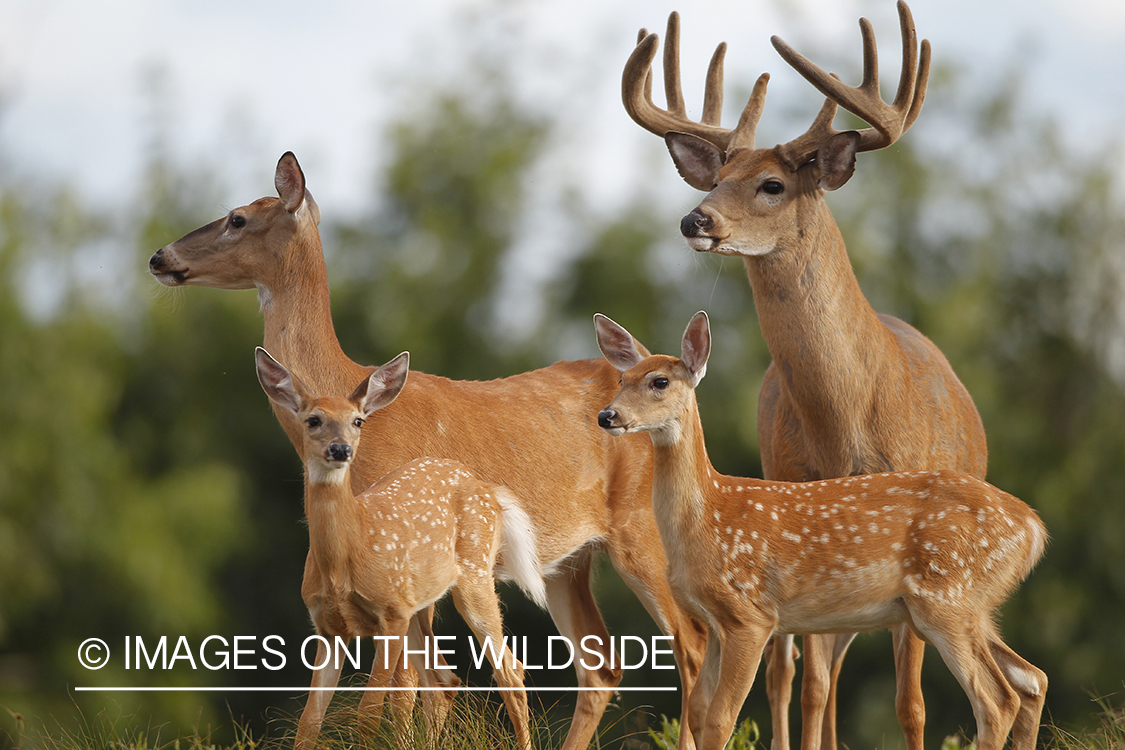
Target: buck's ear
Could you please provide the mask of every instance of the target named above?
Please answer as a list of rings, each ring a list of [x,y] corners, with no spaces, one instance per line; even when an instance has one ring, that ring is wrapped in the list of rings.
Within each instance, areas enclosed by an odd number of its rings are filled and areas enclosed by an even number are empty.
[[[718,181],[718,173],[724,161],[724,153],[714,145],[694,135],[676,132],[670,132],[665,135],[666,144],[677,169],[682,178],[692,187],[705,192],[711,191]]]
[[[409,369],[409,352],[402,352],[392,360],[378,368],[360,383],[349,398],[366,417],[393,402],[405,385]]]
[[[693,379],[693,387],[697,386],[705,374],[711,346],[711,340],[708,315],[701,310],[693,316],[686,329],[683,337],[681,359],[691,372]]]
[[[594,321],[599,348],[608,362],[618,370],[623,372],[630,369],[648,356],[647,349],[640,345],[627,330],[606,316],[598,313],[594,317]]]
[[[262,347],[257,347],[255,353],[257,376],[266,394],[273,403],[296,414],[300,411],[304,395],[298,382],[286,368],[279,363]]]
[[[290,213],[295,213],[299,210],[306,199],[305,177],[296,158],[292,152],[286,152],[279,160],[275,173],[275,187],[284,208]],[[319,216],[319,209],[315,212]]]
[[[860,140],[859,133],[854,130],[836,134],[819,147],[816,160],[819,171],[818,183],[820,188],[830,191],[840,188],[849,180],[854,172],[857,148]]]

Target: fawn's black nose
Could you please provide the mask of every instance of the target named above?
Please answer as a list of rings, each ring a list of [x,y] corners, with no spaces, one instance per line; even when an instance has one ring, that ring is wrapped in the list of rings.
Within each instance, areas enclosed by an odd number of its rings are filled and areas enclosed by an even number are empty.
[[[151,256],[149,261],[150,271],[157,272],[161,270],[163,265],[163,249],[157,251]]]
[[[331,443],[327,449],[328,456],[331,460],[340,461],[345,461],[349,460],[352,454],[352,450],[351,446],[345,443]]]
[[[600,427],[607,429],[613,427],[613,420],[617,418],[617,413],[611,409],[604,409],[598,413],[598,423]]]
[[[713,227],[713,220],[708,216],[697,209],[695,209],[683,217],[680,226],[681,232],[684,237],[691,238],[703,235]]]

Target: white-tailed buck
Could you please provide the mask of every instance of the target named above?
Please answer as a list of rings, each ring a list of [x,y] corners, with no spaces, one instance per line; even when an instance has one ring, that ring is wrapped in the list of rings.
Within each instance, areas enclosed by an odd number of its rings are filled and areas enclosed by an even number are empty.
[[[548,609],[560,633],[574,643],[595,635],[605,657],[599,669],[588,669],[597,659],[574,660],[580,688],[575,713],[563,748],[586,748],[623,672],[609,661],[610,639],[589,587],[594,553],[603,549],[665,635],[670,636],[686,699],[706,648],[704,629],[677,607],[662,573],[665,561],[651,507],[651,444],[642,436],[611,441],[591,417],[616,393],[618,374],[602,358],[561,362],[538,370],[488,382],[456,381],[415,371],[395,402],[371,415],[363,431],[378,437],[363,442],[352,463],[351,490],[357,494],[393,468],[422,456],[438,456],[463,462],[482,480],[508,487],[528,516],[537,538],[540,564],[546,578]],[[263,197],[157,251],[150,260],[150,271],[167,286],[191,284],[230,289],[257,289],[265,324],[264,346],[313,392],[342,397],[373,370],[351,361],[342,351],[333,328],[326,269],[317,226],[320,216],[295,157],[288,152],[279,160],[274,178],[279,198]],[[304,425],[287,409],[274,405],[274,412],[304,460]],[[527,430],[526,415],[534,415],[536,430]]]
[[[685,329],[681,358],[647,355],[624,329],[603,315],[595,318],[599,345],[607,359],[622,372],[620,392],[598,416],[600,425],[614,435],[648,432],[654,445],[653,505],[668,560],[667,576],[680,603],[710,626],[705,662],[690,700],[691,722],[698,750],[723,749],[753,681],[765,644],[773,633],[843,633],[889,627],[906,627],[935,646],[969,697],[976,721],[978,750],[1001,750],[1011,731],[1015,750],[1034,750],[1047,684],[1046,675],[1003,644],[993,623],[994,613],[1041,558],[1048,537],[1036,513],[1020,500],[968,474],[945,470],[892,473],[794,483],[728,477],[715,472],[708,458],[694,390],[704,375],[711,345],[707,316],[699,312]]]
[[[903,64],[894,101],[888,105],[880,96],[876,44],[870,23],[861,18],[864,70],[859,87],[846,86],[775,37],[772,43],[785,60],[828,98],[809,130],[792,141],[770,148],[755,147],[755,132],[764,104],[768,74],[761,75],[735,129],[721,128],[723,43],[716,49],[708,72],[701,121],[688,119],[680,87],[678,51],[679,19],[674,13],[669,20],[663,62],[668,109],[657,108],[651,98],[651,67],[660,40],[643,30],[624,71],[622,86],[625,108],[636,122],[665,139],[678,170],[688,184],[709,194],[680,224],[691,249],[742,257],[750,282],[761,328],[773,360],[764,378],[758,404],[758,431],[764,473],[767,480],[804,481],[888,471],[951,468],[984,478],[988,454],[983,427],[973,401],[938,348],[914,328],[897,318],[875,313],[860,290],[841,235],[824,199],[826,192],[842,187],[853,173],[857,153],[891,146],[913,123],[923,107],[931,50],[924,40],[920,51],[909,8],[899,1]],[[844,653],[854,635],[807,636],[802,699],[802,748],[835,750],[835,683]],[[897,680],[896,710],[910,750],[921,750],[925,715],[920,683],[922,645],[905,626],[893,630]],[[776,750],[788,750],[788,707],[794,670],[792,637],[777,638],[766,669]],[[832,127],[838,104],[872,126],[840,132]]]
[[[338,637],[347,639],[377,636],[378,647],[368,687],[387,688],[403,650],[412,619],[450,591],[457,608],[492,661],[496,682],[507,690],[502,694],[520,747],[531,750],[528,703],[523,687],[524,668],[504,645],[499,656],[487,645],[505,644],[500,608],[492,574],[497,564],[537,602],[545,605],[545,589],[540,575],[535,536],[522,509],[504,488],[483,482],[457,461],[419,458],[391,471],[357,496],[351,492],[350,475],[365,419],[394,401],[407,380],[408,356],[405,352],[364,378],[348,397],[317,397],[261,347],[256,350],[257,374],[272,404],[291,413],[304,428],[305,510],[309,526],[310,545],[301,591],[320,640],[311,692],[299,722],[296,745],[301,750],[312,748],[341,670],[341,661],[326,644]],[[366,691],[360,709],[365,720],[376,722],[382,708],[383,690]],[[365,440],[378,443],[381,437],[376,433]]]

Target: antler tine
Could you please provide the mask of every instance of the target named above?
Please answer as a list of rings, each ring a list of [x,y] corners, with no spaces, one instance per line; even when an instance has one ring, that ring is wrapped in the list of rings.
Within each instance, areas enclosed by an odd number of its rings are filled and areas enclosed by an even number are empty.
[[[659,42],[658,34],[643,34],[624,67],[622,81],[622,97],[625,108],[634,121],[646,129],[662,137],[670,132],[688,133],[709,142],[725,152],[736,132],[719,126],[722,102],[723,61],[727,45],[721,43],[712,57],[708,71],[703,116],[700,122],[692,121],[687,117],[680,84],[679,63],[679,17],[674,11],[669,18],[664,59],[664,72],[667,109],[661,109],[652,102],[651,69]]]
[[[924,39],[921,43],[921,50],[912,102],[903,126],[903,132],[909,129],[914,123],[920,113],[927,92],[928,78],[930,68],[931,50],[929,39]]]
[[[911,11],[903,0],[899,0],[897,7],[899,14],[902,45],[902,65],[899,84],[892,107],[898,109],[909,109],[909,103],[914,97],[918,64],[918,42]]]
[[[673,10],[668,17],[663,60],[665,96],[669,113],[677,117],[686,119],[686,109],[683,97],[680,75],[679,46],[679,13]]]
[[[830,99],[873,126],[859,131],[860,139],[857,151],[877,150],[893,144],[913,123],[920,112],[928,78],[930,55],[929,42],[924,42],[920,61],[917,49],[917,38],[909,8],[903,0],[898,0],[903,56],[899,85],[894,102],[890,105],[884,102],[879,91],[877,46],[872,26],[867,19],[859,20],[863,42],[863,79],[858,87],[847,86],[796,51],[777,36],[770,38],[775,48],[787,63]],[[812,130],[785,146],[797,158],[795,145],[808,147]]]
[[[840,132],[833,128],[833,123],[838,107],[835,101],[827,97],[809,129],[802,135],[778,147],[781,158],[792,171],[796,171],[815,154],[823,143]]]
[[[736,149],[742,148],[753,149],[755,144],[756,128],[762,114],[768,81],[770,77],[768,73],[762,73],[756,81],[749,99],[743,111],[738,124],[732,134],[729,150],[732,152]],[[831,118],[827,121],[831,124]]]
[[[645,99],[651,101],[652,95],[652,80],[651,69],[646,73],[644,85],[644,93]],[[648,32],[646,28],[643,27],[639,29],[637,39],[637,45],[639,46],[644,39],[648,36]]]
[[[717,47],[710,61],[707,74],[705,89],[703,112],[701,122],[705,124],[718,126],[720,124],[723,99],[723,72],[724,60],[727,47],[726,43],[722,42]]]

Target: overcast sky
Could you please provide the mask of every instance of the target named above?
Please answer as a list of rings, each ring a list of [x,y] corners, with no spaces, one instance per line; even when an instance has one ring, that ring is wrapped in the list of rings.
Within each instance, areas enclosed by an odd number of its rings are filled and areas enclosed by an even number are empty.
[[[764,69],[772,72],[771,96],[805,96],[812,112],[819,101],[773,52],[768,36],[777,33],[819,61],[860,58],[858,16],[872,18],[884,57],[884,76],[893,79],[898,56],[897,23],[892,0],[738,0],[734,1],[604,0],[415,0],[395,3],[348,0],[302,3],[291,0],[0,0],[0,166],[16,173],[72,182],[97,200],[124,204],[134,193],[146,132],[145,71],[164,70],[176,152],[186,158],[202,154],[232,132],[250,132],[253,138],[222,151],[240,204],[269,191],[273,164],[285,149],[297,152],[323,210],[347,212],[370,194],[371,167],[382,155],[379,130],[403,95],[403,81],[456,78],[462,32],[487,35],[489,45],[503,50],[523,89],[547,111],[569,112],[574,124],[571,163],[588,175],[591,194],[611,193],[634,178],[625,168],[599,169],[608,152],[616,158],[663,148],[629,121],[619,101],[619,75],[639,25],[661,30],[671,8],[683,14],[683,66],[689,106],[696,106],[707,57],[717,42],[728,41],[727,80],[750,80]],[[1029,81],[1045,105],[1059,109],[1075,138],[1106,138],[1125,122],[1125,3],[1120,0],[914,0],[912,6],[919,33],[933,42],[937,62],[969,63],[985,71],[1004,66],[1022,50],[1033,52]],[[738,115],[728,99],[728,124]]]

